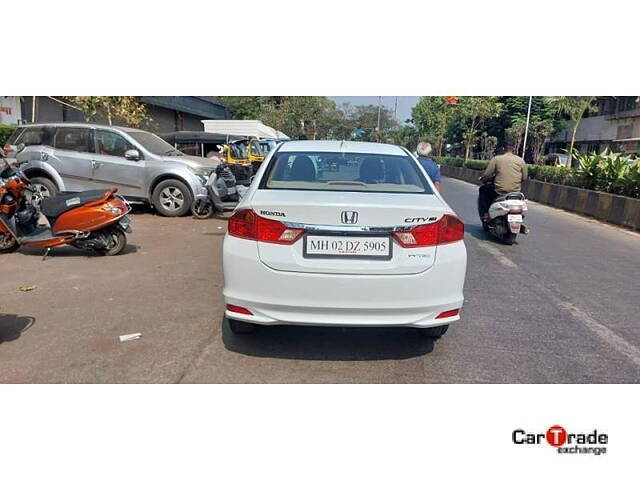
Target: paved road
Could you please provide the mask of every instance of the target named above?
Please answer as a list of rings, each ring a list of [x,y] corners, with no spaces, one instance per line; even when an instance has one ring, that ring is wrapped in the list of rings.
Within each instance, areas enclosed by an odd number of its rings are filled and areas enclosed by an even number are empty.
[[[189,218],[168,219],[146,214],[133,216],[134,233],[127,254],[114,258],[88,257],[73,249],[62,249],[44,263],[36,252],[0,256],[0,382],[381,382],[594,382],[611,383],[640,381],[640,301],[638,295],[640,260],[640,235],[533,203],[528,218],[533,233],[513,246],[503,246],[484,236],[475,213],[475,186],[445,178],[444,195],[467,225],[466,243],[469,255],[464,318],[437,342],[426,341],[416,331],[401,329],[353,329],[302,327],[263,327],[250,336],[233,336],[221,321],[221,242],[226,226],[224,220],[196,221]],[[143,332],[141,340],[118,343],[118,334]],[[19,285],[37,284],[33,292],[18,292]]]

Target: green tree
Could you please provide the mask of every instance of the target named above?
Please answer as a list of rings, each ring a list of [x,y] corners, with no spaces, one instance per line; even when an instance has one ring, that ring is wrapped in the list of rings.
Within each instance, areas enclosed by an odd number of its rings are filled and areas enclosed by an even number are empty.
[[[275,97],[253,96],[222,96],[217,98],[222,100],[226,107],[228,112],[232,119],[258,119],[271,108],[275,102]]]
[[[502,109],[502,105],[499,100],[499,97],[491,96],[469,96],[465,97],[458,97],[458,103],[455,110],[457,119],[461,124],[463,131],[462,135],[465,145],[465,159],[469,159],[473,148],[477,140],[477,136],[481,128],[487,120],[498,116]]]
[[[334,102],[324,96],[269,96],[235,97],[221,97],[233,119],[252,119],[259,120],[293,138],[303,137],[313,139],[331,138],[335,135],[344,134],[340,127],[344,119],[344,115]]]
[[[568,151],[568,167],[571,167],[572,161],[574,154],[574,148],[576,133],[580,123],[585,113],[597,111],[597,107],[594,103],[596,96],[556,96],[554,97],[547,97],[550,108],[559,115],[566,115],[572,122],[572,133],[570,145]]]
[[[419,132],[417,128],[409,123],[406,123],[398,127],[389,131],[387,138],[389,142],[405,147],[410,151],[415,151],[420,138]]]
[[[441,156],[446,133],[452,116],[452,112],[456,105],[448,102],[444,96],[426,96],[420,98],[412,110],[412,116],[413,122],[418,129],[420,136],[435,142],[437,156]]]
[[[143,122],[151,120],[146,111],[146,106],[139,101],[138,97],[128,96],[68,96],[66,97],[61,97],[64,101],[83,112],[86,120],[91,121],[98,117],[106,118],[109,125],[113,125],[114,122],[123,124],[130,127],[139,127]]]

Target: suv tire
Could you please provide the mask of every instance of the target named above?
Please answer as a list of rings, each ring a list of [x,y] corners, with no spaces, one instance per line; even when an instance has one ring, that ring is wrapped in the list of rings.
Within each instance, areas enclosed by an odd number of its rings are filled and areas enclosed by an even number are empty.
[[[43,198],[54,197],[59,193],[59,190],[55,183],[48,178],[44,177],[34,177],[29,179],[34,187],[39,191],[39,193],[43,194]]]
[[[160,215],[170,217],[175,217],[182,216],[191,210],[193,200],[193,196],[190,189],[186,184],[179,180],[173,179],[168,179],[160,182],[155,188],[152,195],[152,201],[153,205]]]

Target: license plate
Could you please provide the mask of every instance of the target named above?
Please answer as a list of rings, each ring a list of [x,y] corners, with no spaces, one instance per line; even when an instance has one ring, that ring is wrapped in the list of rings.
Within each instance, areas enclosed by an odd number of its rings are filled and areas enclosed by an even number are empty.
[[[522,223],[523,219],[522,215],[514,214],[509,214],[507,217],[508,222],[510,223],[515,222]]]
[[[308,258],[343,258],[387,260],[391,258],[391,241],[389,236],[336,236],[314,235],[308,235],[304,237],[303,255]]]

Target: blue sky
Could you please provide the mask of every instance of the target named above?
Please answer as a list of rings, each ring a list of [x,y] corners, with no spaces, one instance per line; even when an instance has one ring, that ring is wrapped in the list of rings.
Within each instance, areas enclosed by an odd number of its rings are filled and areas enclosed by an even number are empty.
[[[411,110],[420,97],[416,96],[400,96],[396,97],[392,96],[382,96],[382,104],[393,112],[396,98],[398,99],[398,108],[397,113],[399,122],[402,123],[407,119],[411,117]],[[333,96],[329,97],[339,105],[343,103],[348,102],[354,105],[367,105],[369,104],[378,105],[378,97],[374,96]]]

